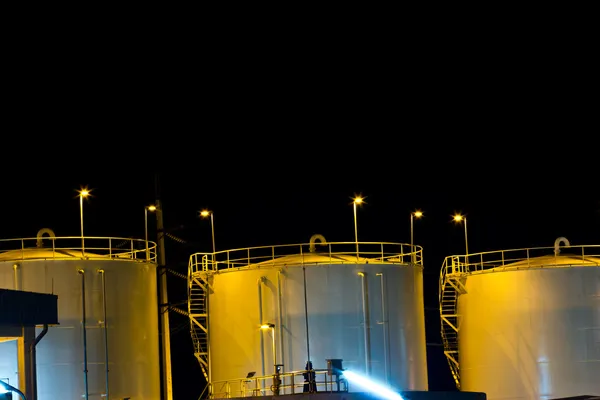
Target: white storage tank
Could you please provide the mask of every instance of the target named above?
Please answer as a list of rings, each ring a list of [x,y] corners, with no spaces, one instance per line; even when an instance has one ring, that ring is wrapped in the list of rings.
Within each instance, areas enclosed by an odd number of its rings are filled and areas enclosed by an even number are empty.
[[[558,238],[555,247],[504,251],[469,255],[467,266],[464,256],[448,258],[442,273],[441,301],[443,333],[451,367],[457,372],[461,390],[485,392],[488,399],[553,399],[582,395],[600,395],[600,246],[571,246],[566,238]],[[458,340],[454,339],[454,330],[450,325],[458,326]],[[454,312],[451,305],[452,296],[458,299]],[[451,319],[453,314],[458,314],[458,320]],[[560,243],[567,245],[561,250]],[[458,361],[455,369],[453,360]]]
[[[73,399],[119,399],[126,398],[152,400],[160,400],[158,324],[155,245],[141,240],[113,238],[65,238],[55,237],[51,230],[41,230],[36,239],[0,240],[0,288],[55,294],[58,298],[59,326],[50,326],[48,332],[37,345],[37,399],[42,400]],[[0,341],[0,378],[9,378],[12,386],[18,385],[16,341]],[[51,237],[42,239],[43,233],[48,233]]]
[[[291,371],[303,371],[309,359],[315,370],[327,369],[327,359],[342,359],[344,368],[370,377],[397,390],[428,390],[425,339],[421,249],[416,246],[413,259],[410,245],[386,243],[325,243],[322,235],[314,235],[309,244],[233,250],[217,253],[213,264],[211,254],[194,254],[190,260],[190,309],[192,332],[198,357],[211,383],[212,397],[240,396],[246,390],[258,390],[269,396],[273,393],[271,379],[259,382],[255,377],[273,375],[275,364],[281,364],[284,386],[279,393],[292,393]],[[302,391],[302,375],[294,377],[294,392]],[[317,390],[323,390],[323,380],[332,378],[318,373],[315,381],[320,382]],[[242,378],[255,376],[245,383]],[[350,385],[350,391],[361,390]]]

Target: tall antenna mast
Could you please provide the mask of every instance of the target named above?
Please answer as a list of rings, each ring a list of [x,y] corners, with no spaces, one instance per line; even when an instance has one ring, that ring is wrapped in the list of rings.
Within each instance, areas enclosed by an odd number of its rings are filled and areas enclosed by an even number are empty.
[[[155,187],[157,228],[158,262],[159,296],[159,311],[161,330],[162,371],[162,382],[163,400],[173,400],[171,362],[170,334],[169,313],[167,286],[167,273],[165,251],[165,240],[162,204],[160,198],[160,176],[157,172],[155,175]]]

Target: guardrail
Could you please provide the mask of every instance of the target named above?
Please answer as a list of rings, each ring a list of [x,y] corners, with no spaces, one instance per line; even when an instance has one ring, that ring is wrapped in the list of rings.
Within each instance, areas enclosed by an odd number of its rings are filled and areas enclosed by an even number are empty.
[[[309,372],[308,370],[285,372],[278,375],[281,382],[277,389],[274,384],[275,375],[271,375],[221,381],[217,381],[209,384],[209,398],[213,399],[222,398],[261,396],[274,396],[278,390],[279,395],[288,394],[302,393],[305,385],[304,374],[314,373],[315,380],[314,383],[317,392],[348,392],[348,387],[347,383],[344,379],[329,375],[326,369],[314,369]]]
[[[139,239],[112,237],[82,237],[45,237],[10,239],[0,239],[0,261],[11,261],[45,259],[72,259],[76,258],[83,259],[125,259],[143,262],[156,262],[156,243]]]
[[[569,246],[561,247],[544,247],[504,250],[463,255],[450,256],[445,258],[442,269],[442,275],[459,274],[481,272],[492,269],[503,268],[519,269],[547,267],[562,267],[587,265],[594,266],[600,266],[600,245]],[[564,257],[571,256],[572,262]],[[538,257],[545,257],[542,262]]]
[[[258,264],[273,267],[291,264],[290,260],[282,257],[296,256],[300,257],[300,265],[335,264],[382,263],[404,264],[411,263],[421,266],[423,265],[422,248],[418,246],[412,246],[408,244],[385,242],[332,242],[330,243],[310,243],[255,247],[229,250],[212,253],[195,253],[190,256],[189,267],[191,273],[202,271],[212,271],[244,267]]]

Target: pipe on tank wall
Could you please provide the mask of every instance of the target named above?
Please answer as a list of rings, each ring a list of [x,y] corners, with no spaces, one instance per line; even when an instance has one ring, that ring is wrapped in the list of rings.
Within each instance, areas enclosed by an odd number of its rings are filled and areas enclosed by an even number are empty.
[[[285,366],[284,350],[284,346],[283,323],[283,313],[282,300],[281,277],[281,270],[278,270],[277,279],[278,315],[278,327],[280,339],[281,352],[280,353],[280,363]]]
[[[14,289],[16,290],[20,290],[19,279],[19,264],[15,264],[13,265],[14,275]]]
[[[101,274],[102,292],[103,321],[104,348],[105,352],[105,389],[106,393],[105,398],[110,400],[109,389],[109,364],[108,341],[107,318],[106,286],[105,273],[104,269],[99,269],[97,273]]]
[[[306,338],[307,360],[307,362],[311,362],[310,351],[309,329],[308,306],[307,294],[306,273],[306,268],[307,267],[303,266],[303,274],[304,296],[304,306],[305,316]]]
[[[37,365],[36,356],[36,346],[48,332],[48,324],[44,324],[41,332],[30,345],[30,369],[31,373],[30,374],[32,381],[32,392],[29,396],[29,400],[37,400],[37,382],[36,363]]]
[[[87,344],[86,321],[86,310],[85,293],[86,295],[85,286],[85,272],[83,269],[79,269],[78,272],[81,276],[82,306],[82,331],[83,341],[84,363],[84,371],[83,369],[84,377],[84,399],[87,400],[89,399],[88,381],[88,373],[87,350]]]
[[[258,303],[259,311],[258,309],[259,319],[259,326],[262,326],[264,324],[263,317],[263,313],[262,290],[262,285],[265,280],[265,276],[261,276],[257,281],[258,289]],[[264,339],[262,330],[259,331],[260,335],[261,359],[262,376],[265,376],[265,364],[264,343]],[[264,389],[264,380],[261,380],[261,385]]]
[[[365,361],[365,375],[370,376],[371,355],[370,344],[370,320],[368,298],[368,289],[366,275],[364,272],[360,272],[357,274],[361,277],[362,283],[362,306],[364,325],[363,324],[364,332]]]
[[[389,357],[388,350],[389,352],[388,339],[388,329],[389,327],[387,313],[387,303],[385,287],[385,282],[383,273],[378,273],[375,275],[380,277],[381,291],[381,311],[382,315],[380,323],[382,325],[383,339],[384,366],[384,370],[385,380],[386,384],[389,384]]]

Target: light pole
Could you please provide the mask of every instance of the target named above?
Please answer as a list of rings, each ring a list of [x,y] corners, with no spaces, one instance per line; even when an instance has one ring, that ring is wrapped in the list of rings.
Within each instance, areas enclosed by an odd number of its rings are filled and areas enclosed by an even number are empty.
[[[203,210],[201,211],[200,212],[200,217],[202,218],[206,218],[210,216],[211,226],[212,243],[213,255],[213,259],[214,257],[214,253],[216,253],[215,243],[214,228],[214,212],[207,210]]]
[[[465,245],[465,249],[466,253],[465,257],[465,261],[468,267],[468,258],[469,254],[468,245],[467,222],[467,217],[460,214],[457,214],[453,216],[453,220],[457,223],[463,222],[464,224]]]
[[[355,239],[357,262],[359,258],[359,248],[357,232],[357,205],[359,205],[363,204],[364,200],[361,196],[358,196],[353,199],[354,226]]]
[[[149,258],[148,239],[148,211],[153,212],[157,210],[156,206],[152,205],[144,207],[145,213],[145,236],[146,256],[146,261],[148,261],[150,257]]]
[[[79,191],[79,195],[80,211],[80,230],[81,236],[82,250],[82,254],[84,254],[84,232],[83,211],[83,198],[87,197],[91,194],[89,190],[85,188],[81,188]]]
[[[269,324],[265,324],[261,325],[261,329],[265,330],[270,329],[272,334],[272,352],[273,356],[274,374],[278,373],[277,372],[277,359],[276,348],[275,329],[275,325],[272,323],[267,323]]]
[[[415,261],[415,257],[414,238],[414,225],[413,221],[415,218],[418,219],[422,217],[423,213],[419,210],[416,211],[411,213],[410,216],[410,233],[411,255],[411,260],[414,265]]]

